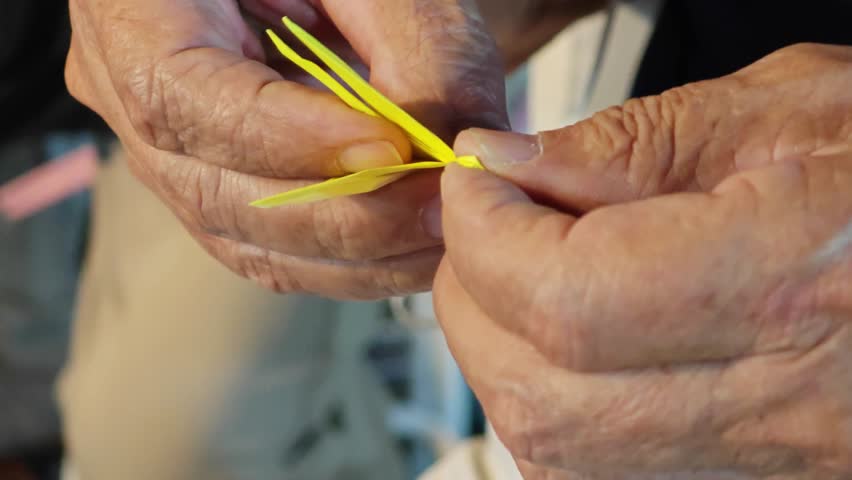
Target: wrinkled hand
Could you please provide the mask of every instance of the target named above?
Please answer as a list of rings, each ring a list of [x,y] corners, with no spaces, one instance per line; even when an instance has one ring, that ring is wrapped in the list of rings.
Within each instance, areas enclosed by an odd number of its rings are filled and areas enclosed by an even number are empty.
[[[301,291],[340,297],[370,298],[427,289],[443,252],[440,241],[427,233],[421,225],[420,211],[438,194],[438,176],[425,174],[412,177],[374,194],[290,208],[259,210],[248,206],[250,201],[321,179],[367,168],[410,161],[411,148],[403,132],[390,123],[354,112],[332,95],[299,82],[304,77],[265,65],[264,46],[251,26],[264,21],[279,24],[281,15],[290,15],[350,58],[362,58],[374,84],[448,139],[459,130],[477,125],[506,128],[501,66],[471,0],[247,0],[239,4],[234,0],[71,0],[73,35],[66,71],[70,92],[105,118],[130,154],[132,171],[170,206],[187,228],[208,251],[236,272],[282,292]]]
[[[534,137],[478,131],[464,132],[457,142],[458,153],[475,154],[497,175],[457,168],[447,169],[443,179],[443,224],[448,254],[435,282],[436,308],[452,350],[495,427],[528,479],[647,479],[670,478],[816,480],[852,478],[852,115],[852,48],[806,45],[787,48],[732,76],[671,90],[658,97],[634,100],[571,127]]]

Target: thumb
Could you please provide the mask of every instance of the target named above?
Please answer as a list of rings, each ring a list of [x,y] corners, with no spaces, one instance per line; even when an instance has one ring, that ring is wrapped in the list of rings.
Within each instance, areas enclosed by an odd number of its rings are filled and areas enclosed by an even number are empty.
[[[388,2],[341,0],[312,0],[327,15],[369,67],[371,72],[370,81],[381,91],[445,139],[452,139],[461,130],[472,127],[482,127],[502,130],[509,129],[505,100],[504,69],[494,41],[488,32],[474,0],[396,0]]]
[[[717,164],[698,167],[716,124],[717,116],[697,92],[705,87],[698,84],[667,92],[659,96],[630,100],[622,106],[612,107],[576,124],[557,130],[528,135],[475,129],[462,132],[456,140],[456,154],[477,156],[488,170],[517,184],[532,196],[563,208],[585,211],[607,204],[619,203],[672,192],[702,190],[698,175],[700,169],[707,189],[730,173],[721,156],[709,160],[722,160]]]

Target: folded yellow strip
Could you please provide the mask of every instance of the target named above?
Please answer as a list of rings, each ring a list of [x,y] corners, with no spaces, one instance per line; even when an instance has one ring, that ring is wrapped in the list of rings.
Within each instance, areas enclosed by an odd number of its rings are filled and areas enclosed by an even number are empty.
[[[314,202],[343,196],[354,195],[374,191],[401,178],[411,171],[440,168],[450,163],[457,163],[469,168],[484,169],[475,156],[456,157],[452,149],[436,135],[374,88],[353,69],[317,39],[285,16],[283,23],[294,35],[301,42],[353,90],[354,94],[316,63],[302,57],[271,30],[267,33],[281,54],[326,86],[351,108],[368,115],[381,117],[397,125],[405,131],[413,145],[421,152],[435,160],[395,166],[370,169],[286,192],[252,202],[252,206],[265,208]]]

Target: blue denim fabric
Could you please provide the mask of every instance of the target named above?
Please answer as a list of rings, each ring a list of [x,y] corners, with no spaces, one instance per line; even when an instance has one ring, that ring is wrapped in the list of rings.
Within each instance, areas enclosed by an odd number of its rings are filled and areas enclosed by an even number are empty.
[[[59,426],[53,392],[55,378],[66,357],[70,322],[76,291],[76,283],[84,251],[89,207],[89,193],[84,191],[27,219],[13,224],[0,220],[0,458],[40,450],[60,443]],[[39,138],[25,138],[0,147],[0,185],[32,168],[93,140],[90,134],[57,134]]]

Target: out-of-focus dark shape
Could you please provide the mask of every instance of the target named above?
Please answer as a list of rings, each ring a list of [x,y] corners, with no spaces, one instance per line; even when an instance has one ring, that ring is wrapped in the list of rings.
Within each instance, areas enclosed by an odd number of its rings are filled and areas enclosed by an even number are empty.
[[[60,0],[35,1],[0,1],[0,112],[0,144],[28,136],[40,136],[47,132],[77,130],[105,130],[103,123],[98,116],[78,103],[68,94],[64,81],[64,65],[70,39],[67,2]]]

